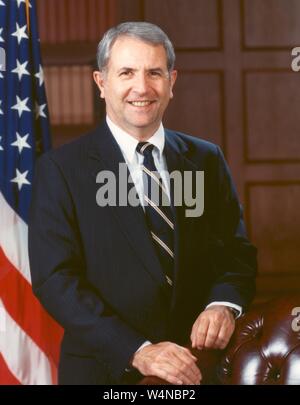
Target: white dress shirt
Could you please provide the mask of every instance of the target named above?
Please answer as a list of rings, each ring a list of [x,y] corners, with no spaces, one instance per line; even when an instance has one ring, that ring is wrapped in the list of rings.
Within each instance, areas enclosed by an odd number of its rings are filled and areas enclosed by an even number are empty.
[[[120,148],[130,173],[138,194],[142,206],[144,205],[143,190],[143,172],[141,166],[145,157],[136,151],[139,141],[112,122],[110,118],[106,115],[106,121],[109,128]],[[170,199],[169,182],[167,178],[168,174],[167,169],[166,159],[163,152],[165,143],[165,135],[163,126],[161,122],[158,130],[146,141],[152,143],[155,147],[152,151],[155,165],[161,177]],[[205,307],[207,308],[213,305],[224,305],[235,309],[239,312],[238,317],[242,314],[242,307],[233,303],[221,301],[223,302],[212,302]],[[151,342],[146,341],[139,347],[138,351]]]
[[[144,206],[143,177],[142,165],[144,158],[144,156],[136,151],[136,148],[139,142],[138,140],[124,131],[115,124],[107,117],[107,123],[114,137],[120,148],[128,168],[138,194],[142,206]],[[168,196],[170,199],[170,193],[166,160],[163,153],[165,141],[165,137],[163,125],[161,123],[158,129],[147,141],[155,146],[152,152],[156,168],[161,177]]]

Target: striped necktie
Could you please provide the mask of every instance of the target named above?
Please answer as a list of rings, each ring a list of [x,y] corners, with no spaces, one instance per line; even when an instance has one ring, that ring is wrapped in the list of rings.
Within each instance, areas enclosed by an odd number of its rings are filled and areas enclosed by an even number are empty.
[[[144,205],[147,224],[149,228],[158,257],[165,273],[166,279],[169,285],[172,286],[173,282],[174,262],[174,216],[170,204],[169,198],[160,176],[155,165],[152,153],[154,145],[148,142],[140,142],[136,149],[144,158],[142,166],[144,190]]]

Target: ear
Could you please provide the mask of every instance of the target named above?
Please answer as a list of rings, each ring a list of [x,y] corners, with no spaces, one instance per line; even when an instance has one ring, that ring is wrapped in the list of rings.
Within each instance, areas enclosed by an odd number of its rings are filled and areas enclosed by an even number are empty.
[[[172,100],[173,96],[173,87],[176,81],[177,77],[177,72],[176,70],[172,70],[170,73],[170,97]]]
[[[103,71],[94,71],[93,73],[93,77],[96,84],[100,91],[100,96],[101,98],[105,98],[104,83],[105,80],[104,75],[105,75]]]

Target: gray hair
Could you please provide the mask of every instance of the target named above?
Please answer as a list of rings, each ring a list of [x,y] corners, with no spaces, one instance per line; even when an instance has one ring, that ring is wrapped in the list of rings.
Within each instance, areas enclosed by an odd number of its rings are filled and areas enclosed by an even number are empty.
[[[122,36],[126,36],[136,38],[147,43],[158,45],[163,45],[166,51],[167,57],[167,67],[169,72],[174,68],[175,58],[175,54],[173,46],[170,40],[163,30],[154,24],[146,22],[125,22],[113,27],[106,32],[97,47],[97,62],[99,70],[101,71],[105,70],[109,61],[111,49],[118,38]]]

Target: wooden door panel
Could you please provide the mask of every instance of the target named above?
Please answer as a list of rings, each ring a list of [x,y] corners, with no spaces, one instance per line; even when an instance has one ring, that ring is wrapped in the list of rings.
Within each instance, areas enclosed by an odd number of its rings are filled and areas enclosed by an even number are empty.
[[[82,128],[93,126],[99,116],[104,116],[103,103],[95,102],[98,98],[95,88],[88,85],[94,63],[96,46],[101,34],[109,27],[123,21],[145,20],[156,23],[166,30],[175,45],[179,75],[174,91],[175,96],[164,119],[166,126],[218,143],[224,150],[245,209],[246,218],[251,237],[258,248],[259,254],[258,301],[264,300],[281,293],[300,289],[300,217],[299,213],[300,189],[300,138],[299,134],[300,124],[300,75],[291,71],[291,48],[300,45],[300,0],[71,0],[51,0],[52,8],[43,0],[37,0],[44,60],[59,77],[66,70],[72,74],[63,86],[51,85],[51,69],[46,70],[46,77],[50,107],[53,116],[65,123],[54,130],[57,145],[73,138]],[[78,68],[85,71],[83,81],[87,94],[89,113],[69,99],[72,90],[77,95]],[[58,108],[58,99],[69,104],[65,111]],[[62,90],[69,93],[62,96]]]

